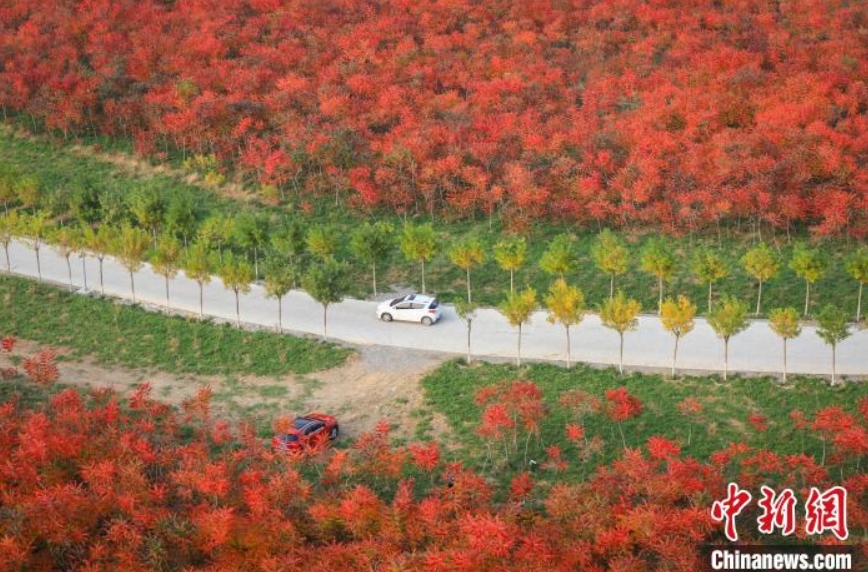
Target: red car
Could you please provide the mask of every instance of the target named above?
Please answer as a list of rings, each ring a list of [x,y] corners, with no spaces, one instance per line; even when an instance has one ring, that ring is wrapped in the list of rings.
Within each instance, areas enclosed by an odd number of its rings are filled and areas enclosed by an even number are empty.
[[[292,427],[287,433],[275,435],[272,440],[273,450],[293,454],[299,454],[321,450],[328,443],[336,439],[339,434],[339,426],[336,418],[326,414],[314,412],[295,419]]]

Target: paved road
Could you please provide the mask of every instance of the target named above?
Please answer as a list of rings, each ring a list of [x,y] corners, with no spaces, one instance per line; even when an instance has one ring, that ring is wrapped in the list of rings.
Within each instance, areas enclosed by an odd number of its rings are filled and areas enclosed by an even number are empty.
[[[446,305],[443,319],[433,327],[404,323],[382,323],[373,316],[377,302],[349,299],[329,308],[329,336],[354,344],[390,346],[461,354],[465,351],[466,326]],[[744,372],[779,372],[782,365],[782,343],[763,320],[758,320],[730,341],[730,370]],[[642,368],[669,368],[673,341],[655,316],[642,316],[637,331],[626,334],[625,365]],[[597,364],[618,364],[618,335],[603,327],[597,315],[588,315],[580,325],[572,330],[572,354],[574,360]],[[473,354],[492,358],[515,358],[516,332],[495,309],[481,309],[473,323]],[[723,361],[723,345],[704,320],[698,318],[696,327],[679,345],[678,368],[693,371],[721,370]],[[565,360],[564,327],[548,324],[541,310],[523,330],[522,355],[524,359],[558,361]],[[831,351],[817,335],[813,327],[806,326],[801,336],[789,343],[789,369],[791,373],[831,374]],[[322,307],[303,291],[293,291],[284,300],[284,327],[291,333],[322,334]],[[868,330],[860,330],[838,346],[837,369],[839,374],[868,375]],[[266,298],[262,286],[254,285],[251,292],[241,297],[241,313],[243,322],[277,328],[276,300]],[[235,321],[234,295],[216,277],[205,289],[205,312],[208,316]],[[164,281],[146,265],[135,277],[136,292],[138,301],[159,305],[165,304]],[[181,274],[171,282],[171,301],[174,309],[198,314],[198,285]],[[113,259],[106,259],[104,267],[106,294],[129,299],[131,295],[129,274]],[[47,246],[40,252],[43,279],[61,283],[68,283],[66,261]],[[37,275],[34,252],[23,243],[16,242],[9,247],[13,273],[33,277]],[[86,261],[88,287],[98,289],[98,262],[89,257]],[[76,255],[72,257],[73,285],[82,286],[82,261]]]

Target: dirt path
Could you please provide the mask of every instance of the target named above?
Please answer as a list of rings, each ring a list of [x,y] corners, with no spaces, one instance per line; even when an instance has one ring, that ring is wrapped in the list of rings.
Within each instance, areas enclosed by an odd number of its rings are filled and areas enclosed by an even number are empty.
[[[336,412],[347,432],[352,435],[371,429],[380,419],[388,420],[395,428],[395,434],[400,437],[412,439],[422,423],[427,423],[435,435],[444,432],[447,426],[441,415],[426,410],[424,395],[420,382],[423,377],[448,358],[441,354],[411,351],[381,346],[364,347],[342,367],[311,375],[321,383],[305,402],[310,408]]]
[[[386,419],[393,425],[395,437],[412,441],[429,430],[432,435],[444,431],[446,426],[440,416],[427,410],[420,382],[424,375],[438,366],[446,358],[440,355],[381,347],[363,348],[342,367],[306,375],[288,375],[277,378],[250,376],[203,376],[168,373],[156,370],[133,370],[102,365],[90,359],[67,361],[63,359],[64,351],[59,349],[59,384],[82,387],[110,387],[123,396],[145,382],[152,384],[154,398],[179,406],[205,385],[212,389],[215,414],[224,418],[252,421],[261,433],[267,433],[274,418],[283,415],[295,415],[317,410],[333,414],[339,418],[344,434],[353,437],[374,427],[379,420]],[[24,357],[32,355],[45,347],[32,342],[19,340],[12,355],[0,353],[0,369],[16,365]]]

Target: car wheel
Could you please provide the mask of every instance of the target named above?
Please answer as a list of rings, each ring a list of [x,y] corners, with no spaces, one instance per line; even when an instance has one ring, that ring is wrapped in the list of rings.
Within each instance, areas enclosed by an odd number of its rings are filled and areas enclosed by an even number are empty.
[[[430,326],[434,323],[432,319],[430,317],[426,316],[422,318],[421,323],[426,326]]]
[[[391,322],[393,319],[392,315],[388,313],[383,313],[381,316],[381,320],[387,322]]]
[[[336,424],[332,429],[329,436],[330,440],[334,440],[338,437],[339,433],[339,426]]]

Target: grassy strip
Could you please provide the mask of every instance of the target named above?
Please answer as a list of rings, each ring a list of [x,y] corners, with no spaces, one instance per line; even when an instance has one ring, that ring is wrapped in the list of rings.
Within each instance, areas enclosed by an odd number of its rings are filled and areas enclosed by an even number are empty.
[[[570,370],[550,365],[534,364],[521,370],[509,365],[478,364],[468,368],[460,359],[444,365],[422,381],[430,406],[446,415],[455,438],[456,453],[477,469],[485,467],[498,479],[505,481],[524,469],[523,451],[506,463],[498,449],[494,451],[494,463],[486,463],[485,444],[475,430],[480,426],[481,411],[474,401],[476,391],[481,387],[519,379],[532,380],[542,389],[549,413],[542,426],[540,442],[531,441],[529,458],[542,462],[545,458],[544,446],[559,445],[570,465],[563,479],[580,479],[601,463],[609,462],[623,453],[618,425],[599,413],[589,414],[583,421],[588,438],[599,437],[605,442],[599,453],[582,462],[579,448],[566,439],[565,424],[573,421],[568,411],[557,403],[559,396],[572,389],[581,389],[604,401],[605,389],[624,386],[643,402],[643,414],[622,424],[627,447],[642,447],[652,435],[680,441],[684,455],[703,459],[732,442],[742,442],[786,455],[804,452],[820,462],[823,446],[816,434],[796,430],[789,416],[793,410],[801,410],[809,419],[818,410],[835,404],[854,412],[859,399],[868,395],[868,383],[852,383],[835,388],[818,379],[800,378],[784,386],[770,378],[737,378],[722,384],[716,377],[691,377],[670,381],[658,375],[632,374],[621,378],[613,367],[601,370],[581,365]],[[690,419],[679,411],[678,404],[687,397],[691,397],[702,403],[703,411],[697,419]],[[750,413],[760,413],[768,419],[768,430],[760,433],[747,422]]]
[[[102,364],[130,367],[151,367],[173,373],[191,373],[204,375],[227,374],[283,375],[289,373],[307,373],[340,366],[350,354],[350,350],[314,340],[264,332],[248,332],[229,326],[155,313],[109,300],[86,297],[16,277],[0,276],[0,334],[15,334],[25,339],[70,348],[72,359],[92,355]]]
[[[160,190],[163,197],[187,195],[195,206],[196,216],[200,221],[215,213],[237,213],[240,208],[278,215],[298,216],[310,226],[328,223],[338,226],[340,236],[345,237],[358,225],[358,219],[341,199],[337,205],[334,198],[314,200],[303,210],[292,204],[277,208],[227,198],[214,189],[186,182],[174,176],[119,166],[37,138],[16,137],[6,130],[0,130],[0,154],[5,162],[23,174],[35,176],[46,194],[43,202],[54,211],[64,212],[69,189],[91,187],[102,193],[115,193],[121,201],[128,191],[145,184]],[[428,288],[447,301],[464,297],[466,275],[448,259],[448,247],[451,242],[471,234],[479,237],[487,256],[485,263],[471,272],[476,302],[488,305],[499,304],[509,284],[508,273],[498,268],[492,257],[494,245],[504,233],[497,219],[490,230],[488,220],[449,222],[438,218],[435,223],[440,245],[437,255],[426,267]],[[716,295],[728,293],[746,300],[753,308],[758,284],[742,269],[739,258],[755,241],[755,236],[725,226],[721,234],[670,239],[680,262],[673,281],[666,288],[667,293],[686,295],[696,302],[701,314],[705,309],[706,286],[697,283],[691,274],[689,263],[697,247],[717,248],[727,261],[732,275],[715,286]],[[528,246],[527,265],[516,273],[516,286],[530,285],[542,293],[548,289],[551,278],[538,268],[538,262],[552,237],[561,232],[575,232],[577,257],[576,270],[566,278],[584,289],[589,306],[596,307],[608,296],[609,279],[591,262],[590,249],[597,230],[558,223],[538,223],[527,230]],[[843,256],[854,248],[854,244],[843,239],[826,239],[823,245],[831,261],[830,271],[812,287],[812,308],[831,302],[855,313],[857,284],[844,270]],[[770,236],[764,238],[778,246],[785,264],[778,275],[763,286],[763,311],[785,306],[804,307],[805,283],[786,267],[793,248],[784,235]],[[631,246],[631,272],[618,279],[617,285],[642,303],[647,312],[656,311],[657,287],[655,278],[639,270],[639,250],[645,237],[641,232],[623,232]],[[419,265],[405,261],[396,245],[391,264],[379,269],[382,291],[388,291],[388,285],[419,285]],[[363,298],[370,294],[368,267],[355,263],[351,295]],[[377,218],[392,221],[399,229],[402,221],[392,213],[380,213]],[[340,258],[352,261],[345,238],[338,254]]]

